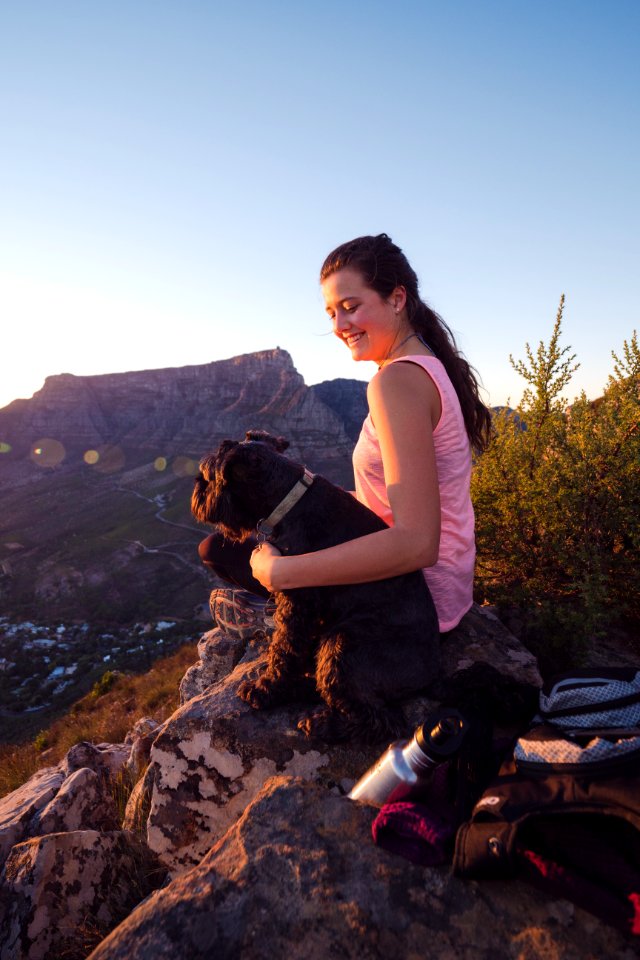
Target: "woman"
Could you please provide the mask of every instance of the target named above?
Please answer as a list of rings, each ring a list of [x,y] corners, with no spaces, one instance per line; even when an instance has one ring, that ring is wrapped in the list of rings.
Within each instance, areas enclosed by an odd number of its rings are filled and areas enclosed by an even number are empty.
[[[479,397],[478,385],[472,370],[457,350],[453,336],[444,321],[419,298],[417,277],[400,248],[385,234],[357,238],[337,248],[325,259],[320,277],[327,312],[332,319],[334,334],[348,347],[354,360],[373,360],[380,367],[368,386],[369,413],[354,451],[355,495],[390,525],[387,529],[315,553],[284,557],[268,542],[253,550],[250,560],[253,576],[268,591],[371,581],[423,568],[437,611],[441,633],[454,628],[471,606],[475,552],[473,511],[469,491],[472,451],[485,447],[490,431],[490,413]]]

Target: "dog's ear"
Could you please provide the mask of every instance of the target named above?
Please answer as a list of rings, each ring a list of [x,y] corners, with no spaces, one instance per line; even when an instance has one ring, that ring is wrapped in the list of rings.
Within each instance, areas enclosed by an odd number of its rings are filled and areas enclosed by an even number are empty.
[[[283,453],[290,445],[289,441],[282,437],[274,437],[265,431],[259,430],[247,430],[245,440],[250,441],[262,442],[271,446],[279,453]]]
[[[217,454],[210,454],[202,458],[199,465],[199,472],[198,479],[201,479],[206,482],[212,481],[215,476],[215,471],[217,458]]]
[[[206,512],[207,514],[206,503],[207,498],[206,496],[209,483],[201,471],[195,479],[191,500],[191,510],[194,517],[201,522],[206,522]]]

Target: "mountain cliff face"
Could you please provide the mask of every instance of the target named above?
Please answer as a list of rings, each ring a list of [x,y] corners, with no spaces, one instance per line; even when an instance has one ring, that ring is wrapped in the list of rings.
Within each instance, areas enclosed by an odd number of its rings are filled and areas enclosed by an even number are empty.
[[[134,455],[134,461],[144,462],[144,454],[163,456],[180,453],[198,457],[227,436],[240,436],[247,428],[256,427],[287,434],[297,455],[319,468],[336,466],[340,475],[351,452],[353,428],[352,397],[360,409],[364,385],[356,381],[341,381],[338,392],[332,391],[330,382],[320,389],[307,387],[286,351],[275,349],[196,366],[84,377],[66,374],[50,377],[30,400],[16,400],[0,411],[0,440],[13,448],[5,459],[15,462],[29,455],[30,449],[45,437],[62,443],[66,460],[102,445],[117,445]]]
[[[340,379],[308,388],[286,351],[275,349],[196,366],[82,377],[66,374],[50,377],[30,400],[17,400],[0,410],[0,479],[0,613],[46,619],[55,616],[125,620],[155,615],[187,617],[205,597],[208,583],[196,554],[197,543],[208,531],[191,520],[189,505],[192,481],[199,459],[226,437],[241,438],[247,429],[263,429],[290,439],[290,456],[341,485],[352,487],[351,454],[358,424],[366,412],[365,383]]]

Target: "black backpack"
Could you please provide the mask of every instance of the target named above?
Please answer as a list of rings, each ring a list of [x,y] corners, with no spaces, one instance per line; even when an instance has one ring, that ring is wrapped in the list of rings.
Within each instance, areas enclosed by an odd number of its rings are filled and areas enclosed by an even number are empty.
[[[474,805],[470,819],[461,825],[456,836],[453,869],[457,876],[479,879],[523,876],[555,894],[565,896],[628,932],[640,934],[640,672],[634,668],[591,668],[553,677],[540,691],[538,712],[527,732],[520,736],[495,777]]]

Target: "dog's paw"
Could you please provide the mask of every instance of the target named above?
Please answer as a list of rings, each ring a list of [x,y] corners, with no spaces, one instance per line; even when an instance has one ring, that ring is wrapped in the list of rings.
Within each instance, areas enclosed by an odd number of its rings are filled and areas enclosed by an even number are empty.
[[[311,739],[318,739],[328,743],[336,743],[344,738],[344,728],[336,712],[325,706],[321,706],[303,716],[297,724],[298,729]]]
[[[268,708],[284,702],[288,699],[283,685],[272,678],[264,675],[255,680],[246,680],[238,686],[237,695],[253,708],[259,710]]]

